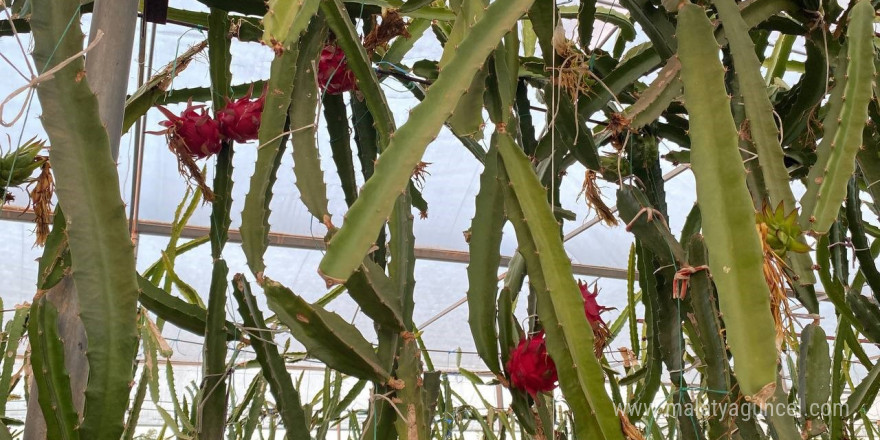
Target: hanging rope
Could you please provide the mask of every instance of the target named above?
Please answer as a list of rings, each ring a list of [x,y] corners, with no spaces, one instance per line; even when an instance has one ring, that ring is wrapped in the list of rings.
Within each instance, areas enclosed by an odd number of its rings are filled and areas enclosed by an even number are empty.
[[[0,125],[7,127],[13,126],[22,116],[33,94],[33,89],[41,83],[54,78],[54,74],[61,70],[72,62],[78,59],[97,46],[103,36],[103,31],[98,30],[94,39],[86,48],[63,61],[52,68],[36,76],[32,76],[29,82],[15,90],[0,103]],[[13,119],[9,121],[5,121],[4,116],[4,106],[26,90],[28,94],[19,111]]]

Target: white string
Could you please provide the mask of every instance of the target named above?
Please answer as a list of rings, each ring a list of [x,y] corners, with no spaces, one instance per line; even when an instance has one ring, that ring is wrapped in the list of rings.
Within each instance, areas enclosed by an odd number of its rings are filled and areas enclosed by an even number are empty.
[[[13,126],[22,116],[29,101],[33,95],[33,91],[37,85],[43,82],[54,78],[54,74],[62,69],[72,62],[78,59],[94,48],[100,41],[104,35],[103,31],[99,30],[94,39],[87,47],[68,58],[47,71],[37,76],[32,75],[29,82],[15,90],[0,103],[0,125],[7,127]],[[4,106],[16,97],[26,91],[28,92],[25,100],[16,116],[10,121],[5,121],[3,117],[4,113]]]
[[[34,71],[28,59],[28,55],[19,37],[14,21],[6,4],[4,0],[0,0],[0,9],[3,9],[7,18],[9,24],[13,32],[17,44],[25,61],[25,65],[27,66],[28,70],[33,77]]]
[[[259,150],[271,144],[282,137],[291,134],[296,133],[300,131],[316,127],[314,123],[297,128],[286,131],[283,132],[264,143],[258,146],[256,149]]]

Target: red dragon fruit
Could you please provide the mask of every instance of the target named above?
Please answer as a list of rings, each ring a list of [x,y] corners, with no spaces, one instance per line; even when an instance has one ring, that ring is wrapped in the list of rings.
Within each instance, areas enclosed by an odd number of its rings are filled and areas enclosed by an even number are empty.
[[[266,89],[264,89],[262,94],[259,98],[251,99],[252,91],[252,86],[244,97],[234,101],[226,99],[227,103],[224,109],[217,114],[217,118],[221,134],[228,139],[241,143],[257,139],[263,109],[265,100]]]
[[[611,332],[601,316],[601,313],[612,309],[598,304],[597,298],[598,294],[598,286],[591,292],[588,285],[579,280],[578,285],[584,300],[584,308],[585,314],[592,328],[594,335],[594,351],[597,358],[601,356]]]
[[[521,339],[517,347],[511,351],[509,360],[506,365],[510,378],[510,382],[513,387],[524,390],[534,397],[537,393],[551,391],[555,388],[558,377],[556,367],[552,359],[547,353],[544,330],[530,337]],[[594,336],[594,351],[597,358],[601,357],[610,333],[606,323],[601,317],[602,313],[612,309],[598,304],[597,300],[598,292],[598,286],[591,292],[588,285],[579,280],[578,285],[584,300],[584,313],[593,330]]]
[[[327,43],[322,49],[317,69],[317,80],[322,90],[329,94],[338,94],[356,89],[355,77],[353,73],[349,68],[346,61],[344,51],[334,43]]]
[[[544,332],[542,331],[532,336],[521,340],[519,344],[510,354],[510,358],[507,364],[511,385],[516,388],[524,390],[534,397],[537,393],[551,391],[555,388],[558,377],[556,367],[552,359],[547,353]]]
[[[186,109],[178,116],[162,106],[158,106],[159,110],[169,119],[159,123],[167,129],[157,133],[165,133],[169,141],[169,146],[177,155],[185,155],[195,159],[203,159],[219,152],[222,147],[219,125],[206,111],[203,105],[193,105],[189,102]]]
[[[584,308],[587,319],[592,323],[595,322],[599,322],[605,324],[600,314],[611,309],[610,308],[599,305],[597,301],[598,291],[598,286],[596,286],[592,292],[589,290],[589,286],[581,281],[579,281],[578,284],[584,300]]]

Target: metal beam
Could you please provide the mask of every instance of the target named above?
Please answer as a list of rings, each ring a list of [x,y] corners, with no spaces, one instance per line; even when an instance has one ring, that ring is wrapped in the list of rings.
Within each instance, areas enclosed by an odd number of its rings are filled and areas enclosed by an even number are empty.
[[[277,233],[269,233],[269,244],[273,246],[312,250],[326,250],[326,244],[323,238],[301,235]],[[469,252],[432,248],[416,247],[415,252],[416,259],[421,259],[465,264],[469,262]],[[627,279],[627,269],[578,264],[573,264],[573,273],[578,275],[618,279]],[[164,223],[149,221],[139,221],[139,231],[144,234],[167,236],[170,232],[170,225]],[[209,231],[208,227],[188,226],[183,229],[181,236],[185,238],[195,238],[207,235]],[[236,229],[229,229],[229,242],[241,243],[241,233]],[[511,256],[501,256],[501,265],[506,267],[511,260]]]
[[[314,237],[302,235],[276,233],[269,233],[269,244],[272,246],[310,250],[326,250],[326,245],[322,237]],[[469,252],[443,249],[419,247],[415,249],[415,256],[419,259],[465,264],[469,262]],[[579,264],[572,264],[573,273],[576,275],[617,279],[623,280],[627,278],[627,269]],[[163,236],[169,236],[171,231],[171,225],[166,223],[144,220],[138,220],[137,227],[140,234]],[[25,222],[32,222],[34,218],[33,213],[20,207],[6,206],[0,213],[0,220],[7,220]],[[191,239],[208,235],[210,228],[198,226],[186,226],[181,233],[181,237]],[[229,242],[241,243],[241,235],[238,229],[229,229]],[[501,265],[506,266],[510,263],[511,256],[502,256]]]

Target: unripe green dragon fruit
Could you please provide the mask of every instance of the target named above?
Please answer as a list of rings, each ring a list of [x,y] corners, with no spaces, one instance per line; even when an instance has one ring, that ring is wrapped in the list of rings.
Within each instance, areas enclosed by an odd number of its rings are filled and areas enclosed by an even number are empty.
[[[16,187],[33,181],[32,176],[35,170],[39,169],[48,158],[39,154],[46,146],[44,141],[32,138],[20,147],[0,157],[0,194],[6,194],[6,188]],[[0,205],[5,201],[0,200]]]
[[[788,251],[799,253],[804,253],[810,251],[810,247],[799,240],[803,232],[798,223],[797,209],[792,210],[787,216],[781,202],[774,211],[768,205],[764,204],[762,211],[756,214],[756,223],[767,225],[766,242],[779,257],[784,257]]]

